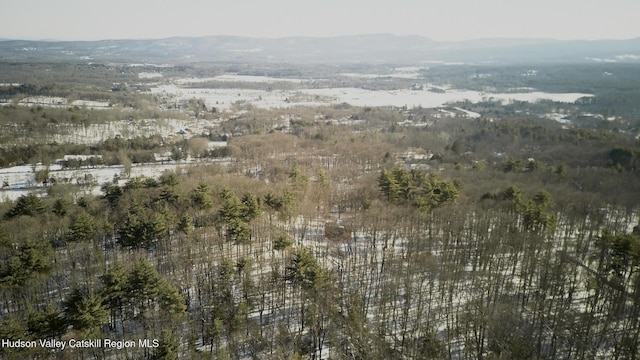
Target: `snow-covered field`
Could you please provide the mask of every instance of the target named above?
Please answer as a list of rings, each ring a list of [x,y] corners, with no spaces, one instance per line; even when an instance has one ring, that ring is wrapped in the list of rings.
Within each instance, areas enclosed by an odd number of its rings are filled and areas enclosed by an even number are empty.
[[[51,107],[62,107],[73,106],[84,107],[92,109],[107,109],[111,107],[108,101],[75,100],[70,102],[65,98],[61,97],[34,96],[30,96],[32,97],[27,97],[21,100],[17,105],[28,106],[33,106],[37,105]]]
[[[416,79],[420,78],[420,72],[424,68],[414,67],[401,67],[397,68],[394,68],[392,73],[386,74],[376,74],[354,73],[341,73],[340,75],[348,77],[373,79],[390,78]]]
[[[268,83],[287,82],[296,83],[300,84],[310,80],[303,79],[283,78],[279,78],[263,76],[240,75],[234,74],[225,74],[214,77],[208,78],[186,78],[174,80],[177,84],[193,84],[209,82],[215,81],[228,82],[241,82],[264,83]]]
[[[110,166],[82,167],[78,169],[63,169],[61,165],[56,164],[49,167],[49,178],[53,178],[59,183],[65,183],[77,185],[83,185],[85,191],[97,195],[101,194],[100,187],[107,183],[113,183],[114,179],[118,179],[118,184],[123,185],[131,178],[139,177],[158,178],[166,171],[181,172],[184,167],[205,163],[201,161],[196,161],[188,157],[185,161],[179,162],[170,161],[162,164],[158,163],[152,164],[134,164],[131,168],[129,176],[127,177],[123,166]],[[31,192],[46,193],[46,188],[36,183],[34,169],[37,171],[46,169],[43,165],[39,164],[35,166],[29,165],[16,166],[9,168],[0,169],[0,201],[10,200],[14,201],[19,197]],[[229,163],[232,159],[218,159],[209,161],[220,163]],[[214,142],[213,146],[222,146],[224,142]]]
[[[150,89],[153,94],[176,100],[204,99],[208,107],[215,107],[221,110],[229,110],[234,104],[243,103],[249,103],[255,107],[268,109],[275,108],[288,108],[296,106],[317,106],[347,103],[356,106],[399,106],[434,108],[443,106],[449,103],[467,100],[475,103],[486,100],[502,101],[506,103],[516,101],[536,102],[542,100],[548,100],[560,102],[573,102],[582,97],[589,97],[593,95],[580,93],[550,93],[531,91],[516,93],[490,93],[466,90],[449,89],[441,93],[424,90],[415,90],[403,89],[382,91],[348,87],[340,88],[311,88],[296,90],[275,90],[271,91],[251,89],[232,89],[180,88],[181,84],[195,84],[210,81],[272,83],[278,81],[294,82],[303,84],[307,80],[293,79],[285,79],[256,76],[222,75],[217,77],[204,79],[180,79],[169,85],[160,85]],[[417,76],[417,72],[408,71],[395,73],[389,76],[407,77],[411,78]],[[381,75],[369,74],[342,74],[347,76],[370,77]],[[425,88],[431,88],[432,84],[426,84]]]
[[[160,73],[148,72],[140,72],[142,73],[138,73],[138,78],[141,79],[150,79],[161,78],[164,76]]]
[[[349,87],[327,88],[306,88],[295,90],[265,90],[237,88],[238,89],[182,88],[183,85],[195,85],[210,82],[241,83],[281,83],[286,82],[304,85],[314,83],[313,79],[278,78],[265,76],[256,76],[228,74],[207,78],[188,78],[176,79],[170,84],[159,84],[151,88],[151,93],[162,98],[166,101],[187,101],[193,99],[204,99],[207,107],[225,111],[232,109],[235,104],[250,104],[256,107],[265,109],[288,108],[300,106],[319,106],[346,103],[355,106],[385,106],[438,108],[450,103],[468,100],[474,103],[487,100],[499,101],[505,103],[516,101],[535,102],[543,100],[571,103],[583,97],[590,97],[594,95],[581,93],[549,93],[526,90],[521,92],[493,93],[439,87],[433,84],[422,84],[424,89],[436,87],[443,89],[443,92],[404,89],[392,90],[371,90]],[[81,100],[69,101],[65,98],[55,97],[33,96],[21,100],[19,105],[32,106],[36,105],[52,107],[80,106],[95,109],[111,109],[109,102]],[[379,78],[392,77],[410,79],[419,79],[419,68],[408,67],[395,69],[393,73],[385,75],[372,74],[342,73],[343,76],[362,78]],[[160,78],[163,74],[142,72],[138,74],[140,79]]]

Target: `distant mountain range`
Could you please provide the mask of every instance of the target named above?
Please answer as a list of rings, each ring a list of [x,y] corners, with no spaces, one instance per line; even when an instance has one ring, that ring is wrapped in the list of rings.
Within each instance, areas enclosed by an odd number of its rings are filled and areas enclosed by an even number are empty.
[[[640,63],[640,38],[624,40],[572,41],[532,39],[490,39],[456,42],[441,42],[418,36],[398,36],[385,34],[332,37],[294,37],[273,39],[230,36],[188,37],[179,37],[151,40],[52,41],[0,40],[0,61],[96,61],[161,63],[200,62],[248,62],[301,63],[378,63],[411,64],[439,62],[448,63],[495,63],[499,64],[520,63],[626,62]]]

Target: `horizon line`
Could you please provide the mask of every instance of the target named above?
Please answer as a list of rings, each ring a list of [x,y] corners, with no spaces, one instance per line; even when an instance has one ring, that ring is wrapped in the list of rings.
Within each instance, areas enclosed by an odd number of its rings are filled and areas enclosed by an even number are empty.
[[[493,40],[510,41],[518,40],[525,41],[554,41],[561,42],[582,41],[586,42],[609,41],[623,41],[640,39],[640,35],[626,38],[599,38],[595,39],[577,38],[568,39],[537,37],[484,37],[459,40],[437,40],[424,35],[412,34],[402,34],[384,33],[368,33],[356,34],[334,35],[299,35],[268,37],[269,36],[256,36],[225,34],[201,35],[178,35],[155,37],[133,37],[127,38],[123,37],[86,39],[39,38],[28,37],[24,38],[2,37],[0,41],[22,41],[45,42],[89,42],[112,41],[143,41],[164,40],[180,38],[189,38],[194,39],[205,38],[224,37],[269,40],[277,40],[297,38],[326,39],[357,37],[387,36],[400,38],[405,37],[416,37],[435,42],[444,43],[458,43]]]

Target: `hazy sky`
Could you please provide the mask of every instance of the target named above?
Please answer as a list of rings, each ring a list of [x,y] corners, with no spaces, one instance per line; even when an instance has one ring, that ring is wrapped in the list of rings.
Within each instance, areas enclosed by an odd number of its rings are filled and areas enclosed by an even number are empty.
[[[0,38],[26,39],[86,40],[132,38],[160,38],[180,36],[235,35],[256,37],[329,36],[380,33],[390,33],[398,35],[421,35],[437,40],[462,40],[495,37],[549,38],[562,39],[624,39],[640,37],[640,1],[636,0],[443,0],[435,1],[403,0],[223,0],[6,0],[0,0]]]

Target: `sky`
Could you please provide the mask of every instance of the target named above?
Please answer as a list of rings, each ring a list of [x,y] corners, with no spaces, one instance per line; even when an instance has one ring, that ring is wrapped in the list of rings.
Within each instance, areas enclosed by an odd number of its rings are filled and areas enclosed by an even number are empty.
[[[568,40],[625,39],[640,37],[640,1],[636,0],[441,0],[437,1],[419,0],[217,0],[0,0],[0,38],[11,39],[44,40],[154,39],[181,36],[231,35],[270,38],[297,36],[315,36],[320,37],[388,33],[398,35],[418,35],[441,41],[459,41],[483,38],[527,38]]]

